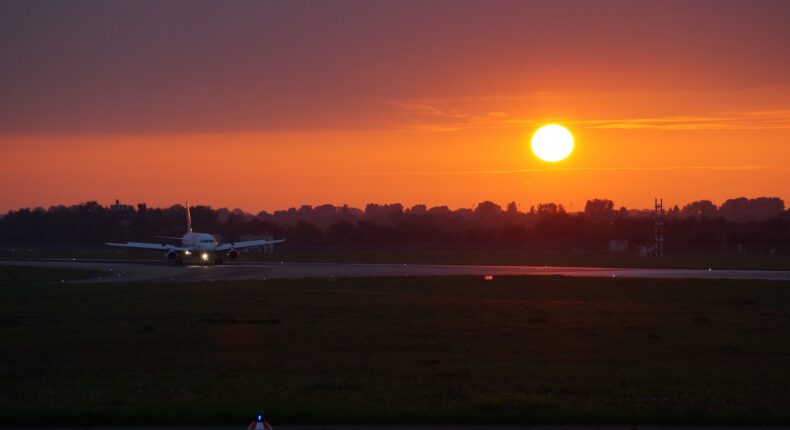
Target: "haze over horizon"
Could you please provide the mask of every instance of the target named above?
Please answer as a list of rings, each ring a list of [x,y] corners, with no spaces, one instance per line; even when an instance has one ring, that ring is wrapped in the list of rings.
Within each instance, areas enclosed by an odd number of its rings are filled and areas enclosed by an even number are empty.
[[[326,203],[361,207],[370,202],[472,207],[481,201],[518,202],[522,208],[549,200],[580,211],[587,199],[601,197],[630,208],[650,208],[654,197],[664,197],[665,207],[707,198],[718,204],[729,198],[775,196],[790,202],[790,58],[788,54],[790,1],[587,1],[527,2],[416,1],[238,2],[230,4],[205,1],[30,2],[0,1],[0,193],[0,211],[94,200],[167,206],[188,200],[217,207],[240,208],[251,213]],[[538,126],[558,122],[572,131],[577,145],[570,158],[550,165],[529,152],[529,138]]]

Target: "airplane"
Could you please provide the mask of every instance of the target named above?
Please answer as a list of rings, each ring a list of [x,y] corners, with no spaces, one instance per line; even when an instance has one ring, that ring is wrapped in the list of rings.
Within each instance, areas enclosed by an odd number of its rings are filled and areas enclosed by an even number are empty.
[[[227,255],[231,260],[237,259],[239,255],[238,249],[283,243],[286,239],[272,240],[258,240],[222,243],[218,243],[213,235],[205,233],[193,232],[191,222],[191,214],[188,202],[186,206],[187,218],[187,233],[180,237],[156,236],[160,238],[181,240],[181,246],[161,243],[132,242],[120,243],[105,243],[110,246],[164,251],[167,260],[172,261],[174,265],[183,265],[183,256],[196,256],[203,261],[208,261],[213,256],[215,264],[224,264],[223,255]]]

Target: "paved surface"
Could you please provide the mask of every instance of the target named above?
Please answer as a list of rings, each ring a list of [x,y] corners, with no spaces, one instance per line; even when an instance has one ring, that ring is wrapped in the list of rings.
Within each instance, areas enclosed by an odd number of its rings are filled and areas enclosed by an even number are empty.
[[[362,264],[316,263],[233,263],[219,266],[209,265],[189,265],[178,267],[172,266],[158,260],[127,260],[119,261],[97,260],[0,260],[0,264],[35,267],[71,268],[102,272],[100,276],[89,278],[89,282],[138,282],[161,281],[193,282],[198,281],[253,280],[291,278],[426,276],[481,276],[488,275],[497,276],[520,275],[545,276],[647,278],[700,279],[733,279],[790,281],[790,271],[738,270],[660,269],[630,268],[552,267],[520,266],[436,265]]]
[[[275,423],[272,427],[278,430],[763,430],[767,429],[774,430],[790,429],[788,426],[700,426],[678,425],[674,426],[612,425],[558,425],[554,426],[546,425],[514,425],[510,426],[504,425],[279,425]],[[246,430],[246,425],[230,425],[202,426],[122,426],[112,427],[108,426],[90,427],[42,427],[9,428],[5,430]]]

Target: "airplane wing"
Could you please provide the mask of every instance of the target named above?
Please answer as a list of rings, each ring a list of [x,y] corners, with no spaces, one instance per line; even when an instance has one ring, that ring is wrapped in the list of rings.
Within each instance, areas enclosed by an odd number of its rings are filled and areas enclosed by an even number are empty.
[[[178,241],[182,240],[182,237],[164,236],[154,236],[152,237],[165,239],[180,240]]]
[[[153,243],[131,242],[125,243],[106,243],[106,245],[120,247],[143,249],[155,250],[168,251],[174,250],[175,251],[187,251],[189,248],[180,247],[172,245]]]
[[[217,246],[216,251],[226,251],[232,249],[238,249],[243,248],[260,246],[281,243],[285,241],[285,239],[278,240],[257,240],[227,243]]]

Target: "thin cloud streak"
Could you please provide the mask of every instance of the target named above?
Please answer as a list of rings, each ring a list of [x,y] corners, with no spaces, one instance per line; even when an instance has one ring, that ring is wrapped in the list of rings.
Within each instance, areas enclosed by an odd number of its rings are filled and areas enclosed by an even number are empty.
[[[777,168],[758,165],[735,165],[731,166],[722,165],[718,166],[661,166],[639,167],[573,167],[551,168],[505,169],[477,170],[453,171],[401,171],[379,172],[348,172],[340,174],[340,176],[432,176],[457,175],[500,175],[530,173],[559,172],[596,171],[759,171],[757,170],[766,171],[770,170],[785,171],[790,170],[790,168]]]
[[[517,117],[501,111],[493,111],[482,113],[472,113],[453,108],[445,108],[423,101],[415,102],[394,102],[393,104],[399,111],[402,118],[402,127],[409,130],[431,132],[454,131],[470,129],[528,127],[547,122],[561,122],[565,124],[597,129],[623,129],[628,130],[641,129],[664,130],[749,130],[790,129],[790,110],[763,110],[721,113],[705,116],[677,116],[601,119],[543,118],[533,118]]]
[[[772,129],[790,129],[790,110],[777,110],[775,111],[753,111],[725,113],[714,116],[682,116],[647,118],[611,120],[598,120],[576,121],[575,124],[587,125],[593,128],[616,129],[658,129],[681,130],[749,130]]]

